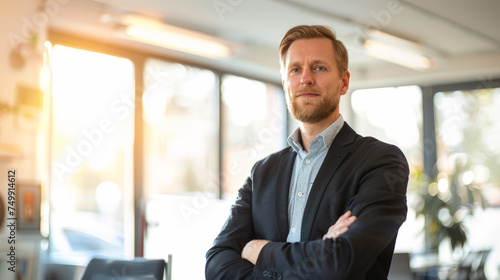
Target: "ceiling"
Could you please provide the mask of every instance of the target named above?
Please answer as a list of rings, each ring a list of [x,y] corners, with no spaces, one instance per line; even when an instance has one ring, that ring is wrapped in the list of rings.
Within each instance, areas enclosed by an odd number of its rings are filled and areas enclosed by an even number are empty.
[[[97,39],[104,43],[110,42],[169,56],[174,56],[182,60],[280,83],[277,49],[282,37],[289,28],[301,24],[316,24],[327,25],[336,30],[337,35],[347,46],[350,57],[349,67],[352,73],[351,87],[357,88],[414,84],[426,85],[473,81],[485,81],[500,77],[500,1],[494,0],[396,0],[392,1],[376,0],[232,0],[72,0],[62,5],[51,21],[51,28],[78,34]],[[105,13],[121,14],[136,13],[162,20],[167,23],[209,34],[238,45],[240,53],[227,59],[215,60],[192,56],[150,46],[115,37],[113,28],[101,22],[100,17]],[[407,68],[377,59],[366,54],[358,40],[367,34],[367,28],[376,28],[393,35],[422,44],[422,51],[436,60],[437,65],[434,69],[419,71]]]

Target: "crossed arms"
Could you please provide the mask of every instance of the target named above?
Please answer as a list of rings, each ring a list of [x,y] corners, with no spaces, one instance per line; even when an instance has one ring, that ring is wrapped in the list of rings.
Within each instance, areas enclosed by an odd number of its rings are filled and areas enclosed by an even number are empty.
[[[349,226],[356,220],[356,216],[351,216],[351,211],[348,211],[338,219],[334,225],[330,226],[327,233],[323,236],[323,240],[336,238],[348,230]],[[247,243],[243,249],[241,255],[242,259],[245,259],[255,265],[260,252],[265,245],[271,241],[267,240],[263,240],[255,239]]]

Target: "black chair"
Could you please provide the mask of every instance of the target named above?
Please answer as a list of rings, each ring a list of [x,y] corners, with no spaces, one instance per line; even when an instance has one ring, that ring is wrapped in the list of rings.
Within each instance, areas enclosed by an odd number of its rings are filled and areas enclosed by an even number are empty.
[[[478,258],[478,255],[480,258],[479,252],[471,251],[466,256],[459,264],[457,270],[457,276],[452,279],[457,280],[468,280],[470,279],[469,275],[471,274],[474,261]]]
[[[410,266],[410,254],[408,253],[394,253],[393,256],[388,276],[388,280],[412,280],[416,277],[415,276],[412,272]]]
[[[460,262],[457,266],[449,270],[448,275],[446,279],[453,280],[487,280],[484,271],[484,267],[488,256],[491,250],[482,250],[480,251],[470,251]]]
[[[161,259],[150,260],[142,258],[137,258],[130,260],[123,260],[100,258],[91,259],[81,276],[80,280],[160,280],[164,280],[165,270],[169,270],[170,266],[166,264],[165,260]],[[170,280],[170,271],[167,271],[167,280]]]
[[[491,250],[484,250],[479,252],[479,257],[477,258],[477,262],[473,265],[473,269],[470,276],[470,279],[475,280],[487,280],[484,270],[486,261]]]

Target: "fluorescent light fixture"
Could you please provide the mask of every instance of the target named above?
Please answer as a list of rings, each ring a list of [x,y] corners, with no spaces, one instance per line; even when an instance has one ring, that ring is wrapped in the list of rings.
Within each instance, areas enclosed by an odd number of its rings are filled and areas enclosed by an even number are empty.
[[[396,46],[403,48],[408,49],[415,51],[420,51],[423,49],[421,44],[405,39],[386,33],[376,29],[369,29],[367,32],[368,37],[371,39],[387,43]]]
[[[398,47],[393,46],[382,42],[371,40],[365,40],[363,44],[368,54],[377,58],[381,59],[397,64],[410,68],[418,70],[424,70],[429,69],[433,67],[433,61],[429,58],[417,53]]]
[[[422,71],[435,67],[435,61],[421,53],[422,47],[420,44],[394,36],[371,28],[367,33],[370,39],[364,40],[362,43],[367,53],[372,56],[386,61],[417,70]]]
[[[122,37],[129,39],[133,39],[145,43],[200,56],[217,59],[228,57],[234,54],[233,49],[231,44],[212,36],[202,33],[166,24],[160,21],[142,16],[130,14],[126,14],[119,18],[119,22],[124,27]]]

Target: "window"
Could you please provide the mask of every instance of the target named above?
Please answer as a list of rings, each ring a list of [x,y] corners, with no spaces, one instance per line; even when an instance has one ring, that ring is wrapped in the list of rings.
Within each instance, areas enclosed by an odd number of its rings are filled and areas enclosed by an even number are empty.
[[[283,91],[278,87],[258,81],[230,75],[225,75],[222,79],[222,90],[223,132],[222,181],[223,196],[231,200],[235,199],[237,191],[243,184],[250,173],[251,169],[255,162],[274,152],[278,151],[286,146],[286,125],[287,111]]]
[[[210,193],[213,197],[218,196],[219,189],[218,164],[219,150],[218,135],[219,131],[218,94],[218,82],[215,74],[211,71],[158,60],[148,60],[144,69],[145,87],[143,100],[144,136],[145,181],[146,193],[176,195],[183,194],[190,195],[197,192],[203,192]]]
[[[220,229],[228,209],[218,201],[219,193],[219,103],[218,78],[212,71],[159,60],[151,59],[146,62],[144,70],[145,89],[143,98],[144,140],[144,178],[146,198],[146,211],[147,231],[144,242],[144,256],[150,258],[167,258],[170,253],[173,257],[172,268],[172,278],[195,279],[202,278],[204,274],[204,254],[213,240],[215,231]]]
[[[55,257],[60,256],[66,260],[73,257],[78,258],[84,263],[93,255],[127,256],[134,252],[125,246],[133,243],[126,229],[132,229],[125,211],[132,208],[129,194],[133,193],[131,172],[132,160],[134,101],[134,67],[129,60],[112,56],[56,45],[53,50],[53,68],[51,154],[50,227],[51,254]]]
[[[396,251],[402,251],[409,252],[420,249],[421,243],[415,241],[416,238],[423,238],[423,235],[419,235],[423,221],[415,219],[415,213],[411,206],[414,202],[417,194],[412,191],[420,186],[413,184],[412,178],[416,173],[423,172],[423,124],[422,93],[420,87],[416,86],[405,86],[403,87],[381,88],[375,89],[357,90],[352,93],[351,102],[355,117],[353,125],[357,133],[366,136],[372,136],[382,141],[395,145],[401,149],[405,155],[410,166],[410,180],[408,192],[408,201],[409,207],[406,221],[399,231],[396,247]]]
[[[494,206],[500,206],[500,174],[495,171],[500,170],[500,120],[497,115],[500,110],[500,88],[488,88],[473,90],[463,90],[436,93],[434,97],[436,122],[438,162],[438,170],[451,173],[459,169],[465,174],[462,175],[464,183],[474,185],[481,190],[489,205]]]
[[[414,168],[423,169],[422,112],[422,93],[420,87],[416,86],[406,86],[404,87],[357,90],[353,92],[351,102],[355,116],[354,126],[357,132],[366,136],[372,136],[380,140],[396,145],[403,151],[410,165]]]
[[[492,249],[484,270],[489,279],[496,279],[498,275],[498,264],[500,243],[497,237],[500,233],[499,229],[494,221],[498,220],[500,213],[500,175],[498,171],[500,167],[500,120],[498,112],[500,111],[500,88],[483,88],[479,86],[474,89],[439,91],[434,94],[434,104],[436,136],[437,168],[441,177],[447,179],[458,188],[462,205],[468,203],[470,194],[475,198],[475,207],[467,207],[467,213],[473,213],[473,215],[466,215],[463,220],[467,237],[466,250],[475,250]],[[481,193],[486,207],[482,209],[478,194]],[[471,191],[464,192],[466,184]]]

